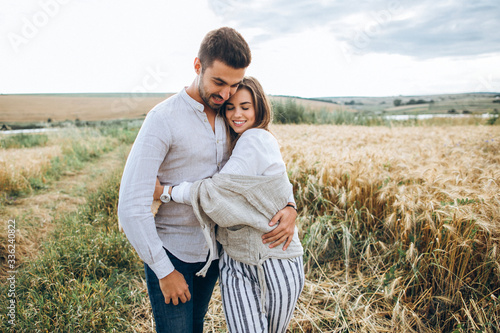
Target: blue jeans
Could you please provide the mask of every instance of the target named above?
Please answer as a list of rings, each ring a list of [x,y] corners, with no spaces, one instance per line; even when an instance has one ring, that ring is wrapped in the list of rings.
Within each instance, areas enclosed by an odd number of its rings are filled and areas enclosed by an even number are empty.
[[[203,327],[204,319],[219,272],[218,267],[218,260],[213,261],[205,277],[196,276],[196,273],[201,270],[205,263],[187,263],[180,260],[166,250],[169,257],[176,270],[180,272],[184,277],[188,285],[191,296],[191,300],[185,303],[179,302],[179,305],[166,304],[163,294],[159,286],[159,282],[156,275],[147,264],[144,264],[145,268],[147,286],[149,296],[156,325],[156,332],[161,333],[165,332],[178,333],[194,333],[203,332]]]

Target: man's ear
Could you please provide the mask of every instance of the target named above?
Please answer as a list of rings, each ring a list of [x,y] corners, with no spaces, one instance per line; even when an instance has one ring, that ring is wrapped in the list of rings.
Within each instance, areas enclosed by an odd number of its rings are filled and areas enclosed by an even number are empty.
[[[194,61],[194,68],[197,75],[200,75],[202,70],[202,67],[200,59],[197,56]]]

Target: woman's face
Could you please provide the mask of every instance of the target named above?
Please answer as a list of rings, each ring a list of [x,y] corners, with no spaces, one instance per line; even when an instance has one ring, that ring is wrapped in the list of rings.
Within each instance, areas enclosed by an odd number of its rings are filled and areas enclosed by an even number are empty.
[[[250,128],[254,127],[255,122],[256,114],[251,93],[246,89],[244,88],[239,90],[230,98],[226,104],[226,118],[229,123],[231,127],[236,133],[240,134]]]

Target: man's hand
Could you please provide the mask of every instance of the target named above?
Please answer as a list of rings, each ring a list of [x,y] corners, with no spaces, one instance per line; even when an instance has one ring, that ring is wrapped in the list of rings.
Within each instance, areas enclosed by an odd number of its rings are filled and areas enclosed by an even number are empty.
[[[162,195],[164,188],[164,186],[160,184],[159,180],[160,179],[156,178],[155,191],[154,189],[153,199],[158,200],[159,200],[161,195]]]
[[[187,284],[183,275],[176,270],[165,277],[159,280],[160,288],[161,289],[165,299],[165,303],[169,305],[171,301],[175,305],[179,305],[179,300],[183,303],[185,303],[191,299],[191,295]]]
[[[288,247],[292,240],[294,234],[295,228],[295,220],[297,216],[297,212],[294,208],[290,207],[286,207],[279,211],[272,219],[269,225],[272,226],[279,222],[279,225],[275,229],[270,232],[262,235],[263,243],[271,243],[269,247],[272,248],[277,246],[285,242],[283,248],[284,252]]]

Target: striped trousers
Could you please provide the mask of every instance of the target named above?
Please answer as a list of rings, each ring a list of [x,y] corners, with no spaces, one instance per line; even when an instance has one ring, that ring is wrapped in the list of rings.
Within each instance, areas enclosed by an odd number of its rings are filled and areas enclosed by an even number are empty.
[[[272,333],[285,332],[291,320],[298,299],[304,285],[303,261],[301,256],[290,259],[268,259],[264,261],[263,266],[266,292],[264,305],[261,299],[261,288],[257,266],[249,265],[236,261],[223,252],[219,261],[219,282],[226,321],[229,332],[240,333],[256,333],[261,332]]]

